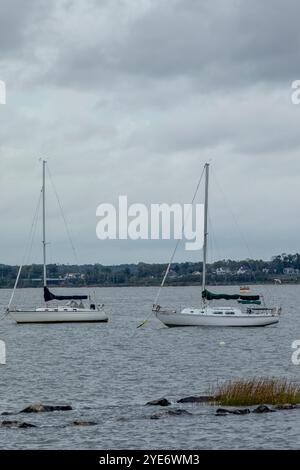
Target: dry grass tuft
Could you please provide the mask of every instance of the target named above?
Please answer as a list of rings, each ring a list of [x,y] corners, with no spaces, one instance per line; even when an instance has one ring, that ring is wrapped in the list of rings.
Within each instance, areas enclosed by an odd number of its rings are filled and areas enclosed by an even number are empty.
[[[224,406],[247,406],[263,404],[277,405],[282,404],[300,404],[300,384],[292,382],[286,379],[266,378],[254,378],[246,380],[229,381],[213,390],[213,394],[217,403]]]

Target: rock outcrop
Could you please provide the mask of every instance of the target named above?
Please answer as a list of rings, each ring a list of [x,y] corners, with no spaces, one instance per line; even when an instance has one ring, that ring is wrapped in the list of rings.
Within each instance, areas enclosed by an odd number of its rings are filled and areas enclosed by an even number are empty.
[[[72,406],[68,405],[44,405],[39,403],[37,404],[32,404],[20,411],[20,413],[38,413],[45,412],[64,411],[69,411],[73,409]]]
[[[169,409],[169,410],[154,414],[150,416],[150,419],[159,419],[168,417],[173,416],[177,417],[180,416],[190,416],[193,414],[183,409]]]
[[[214,401],[214,397],[212,396],[188,396],[190,397],[185,397],[178,400],[177,399],[177,403],[206,403]]]
[[[30,423],[18,421],[14,421],[6,420],[1,422],[0,423],[0,427],[3,428],[18,428],[22,429],[27,428],[32,428],[36,427],[36,426]]]
[[[161,398],[159,399],[147,402],[146,405],[155,406],[167,406],[171,405],[171,401],[170,403],[166,398]]]
[[[279,404],[281,405],[276,405],[275,408],[277,410],[289,410],[299,408],[299,405],[293,404]]]
[[[94,426],[98,424],[97,422],[91,421],[83,421],[77,420],[72,422],[73,426],[83,426],[81,427],[90,426]]]
[[[216,416],[224,416],[229,414],[238,415],[245,415],[250,413],[250,411],[248,408],[242,409],[232,409],[218,408],[216,412]]]
[[[252,413],[258,413],[260,414],[265,413],[274,412],[277,410],[272,409],[265,405],[260,405],[252,411],[254,412]]]

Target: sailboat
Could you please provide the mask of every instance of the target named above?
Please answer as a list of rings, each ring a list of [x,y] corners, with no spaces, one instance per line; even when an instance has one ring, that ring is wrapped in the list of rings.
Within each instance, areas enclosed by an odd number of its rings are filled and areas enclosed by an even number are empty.
[[[265,326],[278,323],[281,311],[281,307],[267,307],[262,296],[258,295],[244,295],[240,292],[237,294],[231,294],[214,293],[209,291],[206,286],[206,271],[207,259],[208,237],[208,207],[209,185],[209,162],[204,165],[205,177],[205,193],[204,228],[203,261],[202,290],[202,306],[194,308],[188,307],[178,311],[176,309],[164,308],[155,302],[152,309],[158,319],[164,324],[169,327],[184,326],[215,326],[244,327]],[[215,300],[237,301],[238,306],[214,306],[209,303]]]
[[[45,173],[46,161],[43,159],[43,183],[42,187],[43,225],[43,238],[42,242],[43,248],[43,283],[44,305],[36,308],[20,308],[12,307],[12,302],[21,272],[22,266],[20,266],[12,294],[6,312],[18,323],[53,323],[86,322],[108,322],[108,317],[104,309],[104,305],[98,305],[95,303],[89,303],[86,305],[83,303],[89,299],[89,295],[57,295],[50,291],[47,285],[47,269],[46,258],[47,260],[46,226]]]

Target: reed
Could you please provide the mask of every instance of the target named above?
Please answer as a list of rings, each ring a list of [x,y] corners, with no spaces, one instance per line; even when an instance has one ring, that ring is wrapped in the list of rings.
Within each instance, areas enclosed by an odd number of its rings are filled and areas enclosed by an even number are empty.
[[[263,404],[270,404],[274,405],[287,404],[300,404],[300,384],[295,383],[287,379],[265,378],[253,378],[246,380],[243,379],[234,381],[229,381],[218,387],[214,390],[212,394],[218,404],[226,406],[247,406]]]

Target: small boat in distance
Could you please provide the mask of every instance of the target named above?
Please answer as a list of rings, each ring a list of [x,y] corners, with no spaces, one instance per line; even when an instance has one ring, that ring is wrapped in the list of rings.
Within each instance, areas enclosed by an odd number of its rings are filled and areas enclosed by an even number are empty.
[[[248,286],[241,286],[240,289],[240,293],[249,293],[250,291],[250,287]]]
[[[204,228],[203,262],[202,285],[202,306],[197,308],[188,307],[178,311],[175,309],[161,307],[156,301],[152,309],[158,319],[164,324],[169,327],[182,326],[217,326],[238,327],[265,326],[278,323],[281,311],[281,307],[266,307],[263,296],[257,295],[242,295],[241,292],[237,294],[217,293],[210,292],[206,287],[207,241],[208,243],[208,199],[209,177],[209,165],[207,162],[204,167],[205,175],[205,195]],[[219,305],[211,306],[210,302],[219,300],[233,300],[237,301],[239,305],[244,305],[244,310],[238,306],[234,307],[220,306]],[[168,267],[161,286],[162,287],[168,272]]]
[[[45,305],[37,308],[22,308],[12,307],[12,302],[21,272],[22,266],[20,266],[14,287],[7,309],[7,313],[18,323],[50,323],[91,322],[108,322],[108,317],[104,309],[104,305],[98,305],[94,302],[90,303],[91,301],[88,295],[57,295],[53,293],[48,289],[47,284],[46,246],[46,225],[45,220],[46,216],[45,191],[45,173],[46,161],[43,159],[43,179],[42,194],[43,216],[43,292]],[[89,300],[88,305],[84,305],[83,301]],[[61,305],[60,301],[67,301]]]

